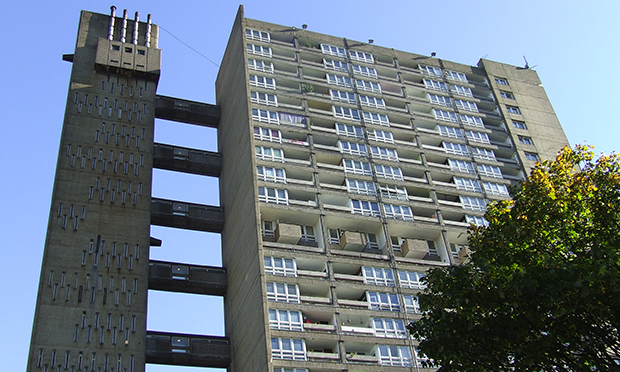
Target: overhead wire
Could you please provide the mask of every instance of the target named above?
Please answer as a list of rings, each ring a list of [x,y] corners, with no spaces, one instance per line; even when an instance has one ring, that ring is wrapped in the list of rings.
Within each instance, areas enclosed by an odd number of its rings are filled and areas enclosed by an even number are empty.
[[[159,27],[164,31],[170,35],[184,45],[210,62],[219,68],[221,66],[220,65],[216,63],[200,52],[170,32],[160,25]]]

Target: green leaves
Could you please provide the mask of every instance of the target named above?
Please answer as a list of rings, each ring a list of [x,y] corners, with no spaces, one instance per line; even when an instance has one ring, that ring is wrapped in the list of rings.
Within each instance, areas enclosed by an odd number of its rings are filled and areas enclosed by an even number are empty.
[[[441,366],[442,371],[610,371],[620,369],[613,356],[620,354],[620,179],[620,163],[617,155],[601,156],[597,160],[587,146],[578,146],[573,150],[564,148],[555,160],[539,163],[527,180],[512,192],[514,200],[495,203],[489,207],[486,217],[490,224],[488,228],[473,227],[470,231],[469,248],[473,252],[468,264],[431,270],[425,278],[428,286],[420,301],[424,314],[421,320],[410,327],[411,334],[420,339],[421,351]]]

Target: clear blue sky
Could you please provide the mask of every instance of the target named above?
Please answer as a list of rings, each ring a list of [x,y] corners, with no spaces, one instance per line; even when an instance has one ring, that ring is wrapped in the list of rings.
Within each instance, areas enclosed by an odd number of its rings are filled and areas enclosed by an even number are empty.
[[[214,103],[214,83],[218,67],[174,39],[169,32],[219,64],[239,3],[224,1],[127,1],[123,2],[79,1],[15,1],[4,5],[0,27],[3,43],[0,65],[2,73],[0,145],[5,155],[0,158],[0,195],[4,211],[0,216],[0,275],[4,305],[0,309],[1,350],[4,357],[0,364],[2,371],[19,371],[25,369],[59,141],[71,65],[61,60],[62,53],[73,53],[80,9],[109,14],[110,4],[132,12],[139,11],[143,20],[151,12],[154,22],[162,27],[159,46],[163,51],[162,73],[157,93]],[[596,153],[618,151],[619,116],[613,109],[618,106],[620,79],[620,21],[620,2],[615,0],[583,2],[559,0],[477,1],[450,0],[438,2],[422,1],[245,1],[246,17],[299,27],[305,22],[314,31],[363,41],[372,38],[377,45],[423,54],[435,51],[439,58],[474,65],[480,57],[522,66],[524,54],[537,71],[571,144],[587,142],[595,146]],[[223,335],[222,305],[219,299],[150,292],[149,329],[188,332],[196,329],[205,334]],[[163,239],[165,245],[152,251],[152,258],[215,265],[220,263],[218,234],[179,233],[169,229],[153,228],[152,235]],[[154,176],[154,196],[218,205],[217,180],[157,171]],[[158,121],[156,125],[156,141],[211,150],[217,150],[214,131]],[[190,368],[148,366],[149,372],[198,370]]]

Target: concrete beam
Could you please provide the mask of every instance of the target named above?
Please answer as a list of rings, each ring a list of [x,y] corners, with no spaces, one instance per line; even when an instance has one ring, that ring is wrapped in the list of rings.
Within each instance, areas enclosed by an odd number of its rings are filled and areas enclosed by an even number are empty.
[[[155,117],[161,119],[215,128],[219,127],[220,113],[219,106],[167,96],[157,95],[155,107]]]
[[[230,363],[230,344],[228,338],[224,337],[187,334],[147,331],[146,342],[146,363],[170,365],[191,366],[217,368],[227,368]]]
[[[226,270],[220,267],[203,266],[161,261],[150,260],[149,265],[149,289],[207,295],[219,295],[223,296],[226,292],[227,283]]]
[[[164,199],[152,198],[151,203],[151,224],[161,226],[178,228],[199,231],[221,233],[224,225],[224,213],[221,207],[196,204]]]
[[[155,142],[153,152],[153,166],[156,168],[194,174],[208,176],[219,177],[221,173],[222,161],[219,153],[194,149],[158,143]]]

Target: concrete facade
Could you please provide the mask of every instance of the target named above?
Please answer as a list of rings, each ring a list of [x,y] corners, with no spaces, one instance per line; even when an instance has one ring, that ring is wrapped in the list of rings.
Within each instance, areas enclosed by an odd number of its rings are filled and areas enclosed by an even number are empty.
[[[459,264],[467,257],[467,226],[486,224],[483,215],[488,202],[509,197],[507,186],[523,180],[537,159],[550,159],[568,142],[535,71],[486,60],[472,66],[246,18],[240,6],[216,81],[217,106],[154,95],[160,68],[156,25],[150,25],[150,47],[146,47],[146,24],[140,23],[135,43],[131,42],[135,22],[116,17],[110,38],[110,16],[82,12],[73,67],[37,303],[28,371],[50,371],[57,367],[80,370],[143,371],[145,363],[224,367],[234,372],[257,371],[297,372],[422,370],[415,340],[408,337],[405,325],[420,318],[416,295],[423,289],[420,280],[429,268]],[[146,330],[147,289],[224,296],[226,337],[166,333]],[[148,260],[148,247],[159,243],[149,236],[150,224],[222,233],[222,268]],[[220,178],[220,207],[150,198],[152,167]],[[218,154],[153,142],[153,125],[155,117],[218,128]],[[124,23],[128,37],[121,41]]]

